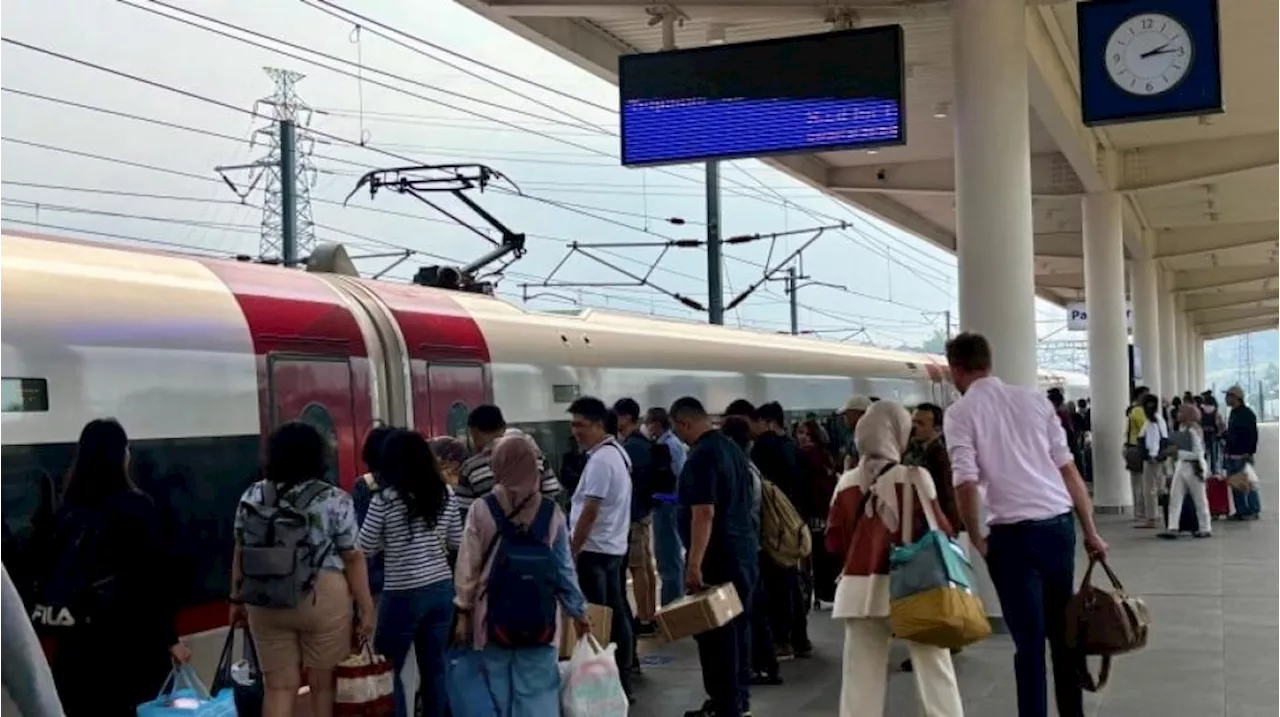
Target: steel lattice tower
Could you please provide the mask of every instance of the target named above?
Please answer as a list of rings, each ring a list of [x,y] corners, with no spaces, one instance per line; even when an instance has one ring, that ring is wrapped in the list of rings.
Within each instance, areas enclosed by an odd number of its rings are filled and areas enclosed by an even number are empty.
[[[295,71],[267,67],[263,70],[276,84],[275,93],[254,103],[255,115],[271,118],[271,123],[255,131],[253,143],[261,139],[269,148],[269,153],[258,162],[265,174],[263,206],[259,255],[263,259],[281,259],[283,254],[282,202],[280,121],[291,120],[297,127],[295,144],[296,152],[296,222],[297,256],[306,257],[314,250],[316,240],[309,191],[316,174],[312,156],[315,139],[305,130],[311,122],[313,111],[296,93],[296,83],[305,76]]]
[[[1237,371],[1237,379],[1247,396],[1254,386],[1252,347],[1252,334],[1247,333],[1240,336],[1238,340],[1237,357],[1238,364]]]

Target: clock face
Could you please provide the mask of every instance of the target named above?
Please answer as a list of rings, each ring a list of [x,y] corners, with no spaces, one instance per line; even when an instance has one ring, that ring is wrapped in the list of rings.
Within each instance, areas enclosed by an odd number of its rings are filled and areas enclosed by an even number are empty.
[[[1131,17],[1117,27],[1110,37],[1106,46],[1106,68],[1111,79],[1119,88],[1134,95],[1151,96],[1160,94],[1174,87],[1185,77],[1193,58],[1193,45],[1184,26],[1175,19],[1161,13],[1143,13]]]

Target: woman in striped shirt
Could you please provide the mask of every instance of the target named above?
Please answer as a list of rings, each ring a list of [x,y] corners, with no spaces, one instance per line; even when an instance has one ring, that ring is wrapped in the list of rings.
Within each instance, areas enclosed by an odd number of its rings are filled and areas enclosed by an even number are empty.
[[[375,636],[375,650],[392,660],[395,667],[394,686],[398,717],[405,717],[412,712],[400,676],[411,645],[415,650],[425,716],[444,717],[446,705],[444,655],[453,614],[454,586],[448,551],[458,549],[463,527],[455,498],[444,482],[426,439],[414,432],[400,429],[384,440],[381,478],[385,487],[374,495],[359,535],[359,547],[368,554],[382,552],[385,557],[384,583]]]

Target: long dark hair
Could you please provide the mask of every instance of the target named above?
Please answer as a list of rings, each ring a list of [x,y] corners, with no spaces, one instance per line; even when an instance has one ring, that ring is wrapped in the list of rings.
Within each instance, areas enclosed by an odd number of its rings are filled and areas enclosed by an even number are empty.
[[[411,523],[422,520],[428,530],[434,529],[447,500],[448,491],[434,456],[426,439],[415,431],[397,430],[383,441],[380,476],[387,486],[396,488],[401,497],[405,502]]]
[[[79,438],[75,459],[68,474],[68,482],[64,498],[67,504],[99,507],[115,495],[139,491],[128,474],[126,463],[128,448],[127,434],[119,422],[112,418],[93,420],[84,426]]]
[[[274,483],[283,491],[308,480],[324,478],[326,474],[328,445],[319,432],[309,424],[298,421],[290,421],[281,425],[270,434],[266,442],[263,470],[264,477]]]
[[[370,472],[377,474],[382,470],[382,464],[383,447],[387,438],[397,430],[393,427],[384,425],[377,425],[371,429],[365,439],[362,449],[361,457]]]

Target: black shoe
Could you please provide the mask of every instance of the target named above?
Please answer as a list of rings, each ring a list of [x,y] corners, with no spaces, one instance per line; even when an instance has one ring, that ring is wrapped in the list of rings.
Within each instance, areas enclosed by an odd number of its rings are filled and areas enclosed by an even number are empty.
[[[1196,531],[1193,535],[1194,538],[1199,538],[1199,539],[1212,537],[1210,532],[1204,531]]]
[[[1179,532],[1174,531],[1170,531],[1166,530],[1161,532],[1157,534],[1157,537],[1168,540],[1177,540],[1180,536]]]
[[[642,638],[656,636],[659,631],[656,623],[651,621],[637,621],[635,630],[636,636]]]
[[[910,657],[901,663],[900,668],[902,672],[910,673],[913,672],[913,665]]]
[[[794,649],[794,656],[799,659],[808,659],[813,656],[814,650],[812,644],[808,644]]]

